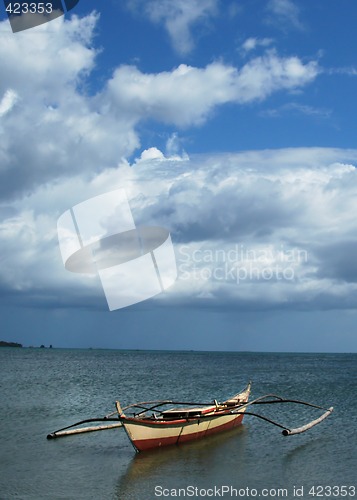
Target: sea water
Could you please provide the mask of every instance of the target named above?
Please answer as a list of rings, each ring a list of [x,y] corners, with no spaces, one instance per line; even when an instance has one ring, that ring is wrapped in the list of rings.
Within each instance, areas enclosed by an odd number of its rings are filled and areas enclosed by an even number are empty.
[[[0,356],[0,499],[53,500],[59,499],[138,500],[161,498],[312,498],[357,498],[357,409],[357,354],[334,354],[183,352],[1,348]],[[140,454],[136,454],[123,428],[71,436],[50,441],[45,438],[48,433],[85,418],[101,417],[115,410],[114,402],[119,399],[123,406],[135,402],[168,398],[186,401],[224,400],[242,389],[250,379],[252,383],[252,398],[269,393],[279,394],[292,399],[300,399],[336,409],[329,418],[306,433],[284,438],[279,429],[254,417],[245,417],[243,426],[235,430],[187,444]],[[302,406],[284,405],[260,406],[254,409],[285,425],[295,427],[318,417],[322,413]]]

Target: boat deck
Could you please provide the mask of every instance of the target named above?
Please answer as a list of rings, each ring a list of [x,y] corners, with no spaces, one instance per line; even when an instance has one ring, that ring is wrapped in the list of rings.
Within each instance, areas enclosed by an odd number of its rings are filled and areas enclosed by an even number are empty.
[[[206,406],[208,407],[186,408],[179,408],[166,410],[162,412],[162,416],[165,420],[183,418],[193,417],[197,417],[211,413],[216,411],[216,406]]]

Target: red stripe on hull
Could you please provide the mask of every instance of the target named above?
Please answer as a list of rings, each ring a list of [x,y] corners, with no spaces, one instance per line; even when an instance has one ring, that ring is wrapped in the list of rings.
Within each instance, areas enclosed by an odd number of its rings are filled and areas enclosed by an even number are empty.
[[[203,438],[207,436],[226,431],[230,430],[236,427],[242,423],[243,417],[244,415],[240,414],[234,419],[227,423],[217,426],[210,428],[206,430],[192,433],[159,438],[138,440],[132,440],[134,447],[139,451],[144,451],[155,448],[177,444],[179,444]]]

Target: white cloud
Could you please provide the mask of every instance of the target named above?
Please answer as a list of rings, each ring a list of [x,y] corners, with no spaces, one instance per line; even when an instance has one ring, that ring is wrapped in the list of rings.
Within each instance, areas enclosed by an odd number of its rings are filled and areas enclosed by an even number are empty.
[[[357,76],[357,68],[353,66],[349,66],[351,67],[345,67],[333,68],[325,69],[324,72],[325,73],[329,75],[333,75],[337,74],[344,75],[353,76]]]
[[[17,296],[17,300],[41,305],[45,302],[54,307],[78,305],[85,307],[106,307],[100,285],[95,279],[70,274],[63,269],[57,241],[56,220],[61,213],[80,201],[117,188],[125,188],[137,224],[164,226],[170,230],[176,248],[180,278],[170,291],[156,299],[164,303],[209,304],[217,307],[252,308],[349,308],[354,307],[357,294],[357,265],[355,259],[357,244],[357,227],[355,215],[357,206],[356,150],[312,149],[296,149],[199,156],[181,161],[165,158],[158,149],[142,153],[142,160],[130,167],[124,163],[116,169],[107,169],[88,181],[80,176],[39,187],[29,196],[3,206],[4,215],[0,230],[3,265],[0,270],[2,289],[8,297]]]
[[[143,9],[145,13],[152,22],[159,23],[163,23],[169,35],[176,50],[182,54],[187,54],[194,48],[194,42],[192,32],[195,25],[204,22],[216,13],[218,0],[177,0],[173,2],[170,0],[128,0],[128,5],[132,7],[134,10]]]
[[[115,166],[121,157],[130,154],[140,143],[130,120],[105,111],[105,103],[94,97],[87,96],[81,89],[94,66],[97,52],[92,43],[98,15],[92,14],[81,19],[74,16],[68,22],[61,18],[14,36],[7,21],[0,23],[1,42],[0,47],[0,65],[2,69],[0,88],[2,119],[0,130],[0,197],[7,197],[56,178],[74,175],[80,171],[90,174],[108,166]]]
[[[193,158],[187,165],[170,167],[170,174],[166,173],[164,186],[154,188],[160,177],[161,167],[149,163],[137,170],[138,179],[145,178],[146,192],[154,194],[155,203],[150,202],[149,198],[141,198],[141,216],[145,224],[161,223],[169,228],[175,242],[181,279],[174,288],[158,300],[190,303],[194,300],[220,307],[225,306],[263,308],[267,307],[310,308],[352,308],[357,295],[357,266],[354,255],[357,249],[356,222],[355,218],[357,187],[356,168],[345,160],[356,163],[357,152],[326,149],[287,149],[289,150],[256,152]],[[150,171],[151,181],[145,173]]]
[[[305,64],[296,57],[280,57],[275,51],[269,51],[263,57],[252,59],[240,69],[218,61],[201,68],[182,64],[173,70],[146,74],[134,66],[120,66],[98,94],[93,96],[86,94],[83,90],[96,63],[97,49],[92,45],[98,16],[92,14],[83,18],[73,17],[69,20],[61,18],[14,36],[6,20],[0,24],[2,42],[0,46],[0,65],[2,69],[0,88],[2,121],[0,131],[0,197],[9,198],[39,185],[82,172],[89,179],[97,172],[109,167],[115,167],[122,158],[130,156],[141,144],[135,127],[143,120],[152,119],[182,128],[202,124],[216,107],[229,102],[239,104],[267,98],[274,91],[299,88],[313,81],[319,72],[315,61]]]
[[[4,116],[6,114],[11,110],[18,100],[18,96],[16,92],[11,89],[7,89],[3,97],[0,102],[0,117]]]
[[[295,3],[291,0],[269,0],[267,8],[271,12],[272,16],[271,21],[282,29],[285,29],[286,24],[291,25],[298,29],[302,29],[303,25],[299,18],[299,9]]]
[[[305,64],[297,57],[280,58],[275,51],[270,50],[263,56],[254,59],[247,63],[240,71],[237,80],[237,102],[248,102],[252,100],[263,99],[275,91],[286,89],[288,90],[303,86],[315,79],[318,74],[319,70],[317,63],[313,61]]]
[[[251,60],[240,69],[218,62],[211,63],[204,68],[199,68],[182,64],[172,71],[155,74],[144,74],[136,66],[122,66],[116,70],[108,85],[108,92],[112,99],[114,105],[128,113],[136,115],[138,119],[153,118],[162,122],[173,124],[182,127],[199,124],[205,121],[210,112],[217,106],[228,102],[243,103],[264,99],[272,93],[281,90],[289,90],[303,86],[314,80],[318,74],[318,67],[316,62],[312,61],[306,64],[296,57],[281,58],[273,51],[268,51],[265,55]]]
[[[140,157],[135,160],[135,163],[145,162],[153,160],[160,161],[184,161],[189,159],[189,157],[185,151],[180,151],[180,142],[177,134],[175,133],[168,138],[166,145],[166,155],[156,147],[152,147],[145,150],[141,153]]]
[[[183,149],[181,143],[182,142],[180,138],[177,133],[173,133],[168,139],[166,143],[166,156],[172,159],[178,160],[182,159],[185,160],[189,159],[189,157],[187,153]]]
[[[35,101],[46,97],[50,103],[61,101],[69,85],[74,86],[80,82],[81,76],[85,75],[93,68],[95,57],[97,52],[91,45],[94,29],[99,17],[94,13],[83,18],[73,16],[70,21],[64,22],[63,17],[27,31],[19,32],[14,36],[7,20],[0,23],[1,42],[0,47],[0,57],[2,72],[0,84],[0,95],[7,88],[21,89],[21,96],[30,97]]]
[[[269,38],[263,38],[261,39],[253,37],[249,37],[251,38],[246,39],[244,43],[242,44],[242,48],[244,52],[249,52],[257,48],[258,47],[267,47],[272,44],[273,40]]]
[[[332,110],[325,108],[321,108],[295,102],[291,102],[277,108],[274,108],[266,110],[261,113],[262,116],[274,117],[278,117],[287,114],[300,114],[309,116],[313,117],[326,119],[330,117],[332,113]]]
[[[217,280],[182,280],[163,300],[191,301],[196,297],[214,300],[219,304],[249,301],[255,308],[270,301],[280,306],[289,300],[293,307],[305,296],[316,297],[324,293],[330,301],[334,293],[330,282],[338,280],[339,305],[344,308],[349,293],[354,293],[355,283],[342,279],[345,274],[329,245],[332,231],[335,243],[346,249],[344,242],[354,240],[356,187],[353,168],[348,163],[357,161],[357,153],[329,150],[289,150],[191,158],[183,152],[177,133],[168,138],[165,153],[153,146],[145,151],[131,168],[124,159],[140,147],[136,127],[142,120],[153,119],[179,127],[188,127],[201,124],[217,106],[227,103],[243,104],[265,99],[274,92],[294,90],[314,81],[320,71],[316,62],[304,63],[297,57],[280,57],[274,50],[250,60],[241,69],[218,61],[201,68],[185,65],[160,73],[144,73],[134,66],[120,66],[95,97],[81,91],[95,65],[97,52],[92,43],[97,19],[95,14],[82,18],[60,19],[16,36],[16,43],[7,23],[1,23],[0,65],[4,73],[0,83],[1,111],[0,144],[1,211],[0,242],[2,250],[2,265],[0,271],[0,291],[10,300],[13,295],[27,303],[71,306],[74,301],[82,306],[97,305],[102,289],[96,283],[63,270],[56,234],[56,219],[66,210],[79,202],[101,193],[124,187],[131,202],[131,207],[138,223],[166,226],[178,243],[189,245],[190,251],[198,246],[227,251],[237,242],[257,248],[278,248],[283,243],[289,248],[307,248],[311,260],[297,269],[299,283],[246,281],[241,287]],[[323,262],[331,263],[331,272],[325,273]]]
[[[160,150],[155,147],[152,147],[142,152],[140,158],[136,161],[142,161],[159,160],[163,160],[165,159],[164,155]]]

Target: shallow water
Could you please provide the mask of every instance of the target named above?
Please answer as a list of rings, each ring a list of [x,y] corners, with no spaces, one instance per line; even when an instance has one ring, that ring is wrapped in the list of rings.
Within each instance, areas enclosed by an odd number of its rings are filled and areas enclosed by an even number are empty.
[[[140,499],[169,498],[180,492],[181,497],[199,498],[210,493],[223,493],[222,486],[237,489],[225,493],[225,497],[249,498],[271,488],[268,498],[276,497],[278,488],[286,488],[287,498],[294,498],[304,487],[303,498],[314,498],[312,486],[323,486],[316,498],[328,498],[327,486],[356,486],[357,454],[357,354],[285,354],[167,352],[1,348],[0,353],[0,499],[13,499]],[[334,413],[320,425],[302,435],[284,438],[279,429],[252,417],[246,417],[242,426],[234,431],[191,443],[136,455],[123,429],[117,429],[74,436],[48,441],[45,436],[50,432],[85,418],[104,415],[115,410],[114,401],[118,398],[123,405],[138,401],[171,398],[186,400],[223,400],[244,387],[249,380],[253,381],[252,398],[271,392],[336,408]],[[297,426],[320,415],[313,410],[287,405],[258,409],[283,424]],[[344,490],[335,488],[330,496],[334,498],[352,498],[352,488],[345,497]]]

